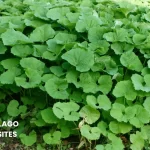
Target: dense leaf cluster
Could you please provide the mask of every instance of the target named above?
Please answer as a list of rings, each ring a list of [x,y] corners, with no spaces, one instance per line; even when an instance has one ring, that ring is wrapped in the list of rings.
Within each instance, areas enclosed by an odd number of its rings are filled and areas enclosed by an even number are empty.
[[[149,1],[134,0],[130,2],[126,1],[98,0],[14,0],[0,1],[0,101],[0,109],[1,121],[6,120],[19,120],[19,127],[14,129],[17,133],[23,144],[30,146],[35,143],[60,144],[61,140],[75,135],[84,137],[88,140],[97,140],[96,150],[121,150],[125,148],[135,150],[140,150],[148,145],[150,138],[150,70],[150,14]],[[38,145],[40,150],[42,147]]]

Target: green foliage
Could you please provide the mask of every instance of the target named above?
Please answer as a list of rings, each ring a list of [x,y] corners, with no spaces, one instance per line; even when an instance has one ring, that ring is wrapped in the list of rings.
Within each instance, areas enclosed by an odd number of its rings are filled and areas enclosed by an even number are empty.
[[[150,120],[150,45],[149,43],[150,39],[150,6],[148,1],[138,0],[127,1],[101,0],[39,0],[8,0],[0,1],[0,94],[0,107],[1,121],[10,120],[18,120],[19,126],[14,129],[17,133],[19,138],[24,145],[29,146],[36,144],[38,149],[42,149],[43,145],[57,145],[61,144],[63,139],[70,138],[76,136],[81,137],[81,141],[80,145],[86,141],[96,140],[97,146],[90,148],[98,150],[119,150],[128,149],[137,150],[146,149],[146,144],[150,145],[150,128],[149,124]]]

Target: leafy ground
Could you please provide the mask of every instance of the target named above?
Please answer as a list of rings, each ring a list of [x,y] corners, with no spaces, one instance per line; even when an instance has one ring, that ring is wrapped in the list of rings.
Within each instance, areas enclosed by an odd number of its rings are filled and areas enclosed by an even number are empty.
[[[107,0],[22,0],[0,0],[0,117],[0,123],[2,126],[5,120],[8,123],[18,121],[20,126],[9,125],[0,127],[0,137],[4,131],[12,133],[11,137],[1,137],[2,149],[18,148],[43,150],[47,149],[64,150],[70,149],[109,150],[136,150],[149,149],[150,133],[150,46],[150,0],[117,1]],[[17,139],[14,135],[17,134]]]

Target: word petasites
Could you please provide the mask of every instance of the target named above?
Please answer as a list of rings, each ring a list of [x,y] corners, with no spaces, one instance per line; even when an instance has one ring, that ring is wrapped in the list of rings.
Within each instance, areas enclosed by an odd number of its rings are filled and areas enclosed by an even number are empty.
[[[0,131],[0,137],[17,137],[17,132],[15,131]]]
[[[18,121],[3,121],[1,125],[0,126],[1,127],[18,127],[19,125]]]

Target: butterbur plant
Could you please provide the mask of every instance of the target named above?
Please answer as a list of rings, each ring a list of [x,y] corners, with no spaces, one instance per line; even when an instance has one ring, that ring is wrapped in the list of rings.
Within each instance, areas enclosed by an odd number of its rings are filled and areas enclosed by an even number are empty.
[[[116,1],[114,0],[63,0],[59,1],[55,0],[6,0],[0,2],[0,104],[0,109],[1,121],[12,120],[18,120],[19,126],[11,129],[17,132],[17,138],[26,146],[36,145],[38,149],[44,149],[43,145],[56,146],[61,145],[64,140],[71,141],[73,136],[80,140],[75,146],[79,148],[88,149],[88,144],[90,149],[103,150],[121,150],[125,149],[140,150],[149,148],[150,134],[149,135],[150,125],[150,47],[149,41],[150,39],[150,1],[136,0],[131,1],[123,0]]]

